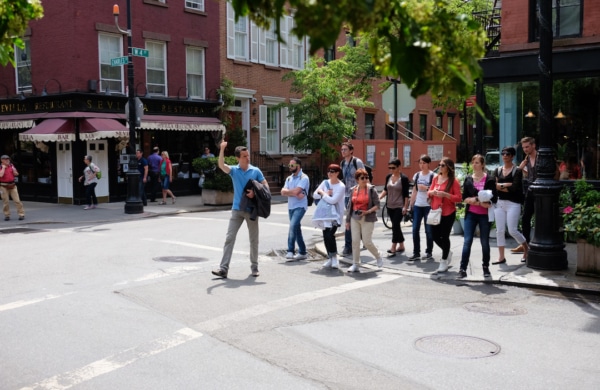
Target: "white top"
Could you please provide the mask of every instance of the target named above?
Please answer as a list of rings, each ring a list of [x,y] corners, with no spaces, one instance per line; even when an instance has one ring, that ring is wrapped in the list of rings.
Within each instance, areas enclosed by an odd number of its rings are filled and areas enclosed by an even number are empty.
[[[324,180],[314,192],[312,197],[315,199],[321,199],[321,202],[324,202],[335,205],[336,210],[338,217],[336,221],[337,225],[341,227],[345,211],[345,185],[341,181],[333,185],[328,180]],[[313,226],[322,229],[331,227],[334,221],[330,220],[315,220],[313,217]],[[320,189],[326,192],[330,189],[333,190],[331,196],[327,195],[321,196],[317,191]]]
[[[426,207],[430,206],[427,200],[427,190],[417,190],[419,184],[428,186],[429,187],[432,181],[435,174],[431,170],[428,175],[423,175],[421,171],[417,173],[413,176],[413,180],[414,184],[413,191],[418,191],[416,195],[414,206],[422,207]],[[417,180],[417,175],[418,176],[418,183]]]

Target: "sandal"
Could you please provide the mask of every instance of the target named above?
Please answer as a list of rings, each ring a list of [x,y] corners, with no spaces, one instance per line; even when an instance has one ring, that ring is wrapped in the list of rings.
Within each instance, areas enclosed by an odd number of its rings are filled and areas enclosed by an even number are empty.
[[[162,201],[157,204],[159,205],[166,205],[166,202],[164,201]]]
[[[172,197],[172,204],[175,204],[176,200],[176,197]]]

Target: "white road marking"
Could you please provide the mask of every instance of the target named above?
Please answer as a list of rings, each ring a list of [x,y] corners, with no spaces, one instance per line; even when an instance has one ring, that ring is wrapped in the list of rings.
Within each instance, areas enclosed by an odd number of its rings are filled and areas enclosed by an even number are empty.
[[[399,275],[382,274],[376,278],[354,282],[315,291],[311,291],[262,304],[253,306],[248,308],[214,318],[194,325],[195,328],[203,329],[208,332],[214,331],[231,325],[240,322],[280,309],[286,308],[294,305],[334,295],[345,293],[345,292],[388,282],[400,278]]]
[[[184,266],[178,266],[159,270],[142,276],[142,277],[135,279],[131,281],[124,281],[115,283],[115,286],[126,285],[130,283],[137,282],[141,282],[163,278],[200,270],[206,266],[188,265]]]
[[[201,337],[202,334],[190,328],[183,328],[168,336],[153,340],[149,342],[97,361],[78,369],[61,374],[48,378],[29,387],[25,387],[20,390],[47,389],[67,389],[100,376],[132,364],[141,359],[155,355]]]
[[[73,292],[61,295],[51,294],[42,297],[29,300],[22,300],[2,305],[0,305],[0,312],[15,309],[45,301],[49,300],[63,297],[68,295],[73,294]]]
[[[147,238],[143,239],[146,240],[155,242],[157,241],[159,242],[177,245],[185,246],[200,249],[218,251],[222,252],[223,251],[223,247],[214,247],[186,242],[169,240],[158,240]],[[233,253],[236,254],[245,255],[249,255],[249,252],[239,251],[235,251],[234,249]]]

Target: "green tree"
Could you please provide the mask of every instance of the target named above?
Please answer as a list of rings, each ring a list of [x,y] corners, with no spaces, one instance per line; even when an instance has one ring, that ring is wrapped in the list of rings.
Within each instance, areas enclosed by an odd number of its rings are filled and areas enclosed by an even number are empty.
[[[0,0],[0,65],[5,66],[10,62],[13,66],[15,65],[14,56],[14,47],[15,43],[19,48],[24,48],[24,44],[21,38],[25,31],[30,20],[39,19],[43,16],[43,9],[40,0]]]
[[[472,89],[473,82],[481,76],[481,69],[477,61],[484,55],[485,36],[482,26],[469,15],[456,8],[456,0],[249,0],[230,0],[238,16],[247,15],[260,26],[265,27],[275,20],[278,35],[280,31],[279,20],[292,9],[295,21],[293,32],[298,36],[309,36],[311,44],[311,54],[322,48],[333,46],[342,29],[347,28],[356,38],[367,32],[370,56],[378,71],[385,76],[400,77],[411,89],[414,97],[430,92],[435,95],[440,94],[466,97]]]
[[[377,75],[374,70],[364,46],[346,47],[339,49],[347,53],[344,57],[325,63],[322,58],[311,58],[304,69],[288,73],[283,77],[284,81],[291,80],[291,91],[302,96],[299,102],[281,104],[279,107],[288,107],[290,116],[294,118],[294,125],[297,131],[284,139],[297,150],[319,151],[322,159],[332,160],[337,155],[337,146],[346,139],[351,137],[355,130],[354,120],[356,116],[355,108],[360,107],[372,106],[371,102],[367,101],[372,92],[372,85]]]

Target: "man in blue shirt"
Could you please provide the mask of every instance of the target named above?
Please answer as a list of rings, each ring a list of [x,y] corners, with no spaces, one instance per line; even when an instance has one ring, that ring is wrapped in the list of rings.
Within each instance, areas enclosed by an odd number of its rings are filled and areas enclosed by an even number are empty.
[[[140,174],[139,183],[139,189],[140,195],[143,205],[143,206],[147,206],[147,200],[145,188],[148,178],[148,171],[149,171],[147,159],[143,157],[143,151],[139,149],[136,150],[136,155],[138,163],[138,170]]]
[[[238,165],[232,166],[226,165],[224,159],[224,152],[228,142],[223,141],[220,146],[220,150],[218,158],[218,165],[221,170],[232,177],[234,192],[234,196],[231,215],[225,241],[221,263],[219,268],[212,271],[213,275],[226,279],[237,234],[243,222],[245,221],[249,232],[250,246],[251,275],[255,277],[259,276],[258,263],[258,253],[259,235],[258,218],[252,220],[250,210],[240,210],[240,202],[243,196],[245,196],[251,199],[255,197],[254,191],[250,189],[244,190],[249,180],[256,180],[268,188],[268,184],[260,169],[250,164],[249,152],[245,146],[237,146],[234,152]]]
[[[288,209],[290,224],[288,235],[288,251],[286,257],[287,260],[303,260],[307,258],[307,253],[301,230],[301,221],[307,210],[308,206],[308,192],[310,189],[309,177],[302,172],[300,159],[294,156],[290,161],[288,167],[291,174],[286,180],[284,186],[281,191],[281,196],[288,196]],[[298,244],[298,254],[294,255],[296,241]]]
[[[149,156],[148,161],[148,172],[150,187],[150,201],[155,203],[156,199],[156,192],[160,185],[159,178],[160,164],[162,159],[159,154],[159,149],[157,146],[153,148],[153,154]]]

